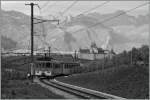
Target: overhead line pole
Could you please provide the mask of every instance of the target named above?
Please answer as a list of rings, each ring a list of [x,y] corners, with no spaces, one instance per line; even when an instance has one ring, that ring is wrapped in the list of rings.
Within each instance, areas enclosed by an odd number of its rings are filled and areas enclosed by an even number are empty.
[[[32,3],[28,4],[24,4],[27,5],[31,6],[31,77],[32,75],[33,76],[33,71],[34,59],[34,55],[33,50],[34,52],[34,19],[33,21],[34,15],[34,5],[39,5],[37,4]],[[32,78],[32,82],[33,81],[33,77]]]
[[[24,4],[26,5],[30,5],[31,7],[31,63],[33,63],[34,59],[33,53],[34,45],[34,19],[33,21],[34,17],[34,7],[33,9],[34,5],[39,5],[37,4],[31,3],[29,4]]]

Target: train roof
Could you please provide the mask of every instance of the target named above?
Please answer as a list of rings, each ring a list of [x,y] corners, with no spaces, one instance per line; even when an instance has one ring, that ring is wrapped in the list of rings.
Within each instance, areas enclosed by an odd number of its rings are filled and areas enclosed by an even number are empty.
[[[43,60],[37,60],[39,61],[35,61],[35,63],[47,63],[45,62],[54,63],[60,63],[60,61],[53,60],[47,61],[48,60],[43,61],[45,60],[41,61]]]
[[[47,63],[45,62],[54,63],[64,63],[62,64],[67,63],[80,63],[76,61],[60,61],[56,60],[52,60],[50,61],[35,61],[35,63]]]

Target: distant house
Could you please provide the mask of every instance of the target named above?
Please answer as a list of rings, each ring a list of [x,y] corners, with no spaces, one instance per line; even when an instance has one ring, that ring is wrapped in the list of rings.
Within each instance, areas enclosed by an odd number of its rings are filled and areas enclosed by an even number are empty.
[[[98,51],[95,51],[95,48],[94,50],[92,49],[93,50],[87,49],[79,49],[79,56],[77,56],[81,59],[92,60],[98,60],[106,58],[112,59],[112,58],[115,54],[112,49],[111,51],[108,50],[104,50],[101,48],[97,48],[96,50]]]
[[[144,65],[144,61],[137,61],[136,64],[139,65]]]
[[[81,49],[80,47],[79,52],[82,53],[86,53],[86,54],[90,53],[90,50],[88,49]]]

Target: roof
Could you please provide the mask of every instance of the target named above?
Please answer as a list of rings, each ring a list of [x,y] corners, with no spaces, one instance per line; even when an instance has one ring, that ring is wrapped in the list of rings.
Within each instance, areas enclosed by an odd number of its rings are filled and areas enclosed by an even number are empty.
[[[76,61],[77,62],[73,61],[62,61],[56,60],[52,60],[50,61],[35,61],[35,63],[49,63],[47,62],[52,63],[64,63],[62,64],[66,63],[70,63],[68,64],[75,63],[80,63]]]
[[[50,61],[35,61],[35,63],[49,63],[47,62],[52,63],[62,63],[60,61],[52,60]]]
[[[79,49],[79,52],[82,53],[90,53],[90,50],[88,49]]]

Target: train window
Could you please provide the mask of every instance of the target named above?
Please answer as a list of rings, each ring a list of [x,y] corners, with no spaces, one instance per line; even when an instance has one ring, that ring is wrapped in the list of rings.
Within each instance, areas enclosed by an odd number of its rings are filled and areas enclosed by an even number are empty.
[[[66,64],[67,69],[68,68],[68,64]]]
[[[41,67],[43,65],[41,63],[37,64],[40,66],[37,67]]]
[[[46,67],[50,67],[50,63],[48,63],[50,62],[46,63]]]
[[[57,64],[56,63],[55,68],[59,68],[59,64]]]
[[[55,68],[57,68],[57,64],[55,64]]]
[[[40,65],[37,63],[36,62],[36,66],[38,69]]]
[[[66,64],[66,68],[68,68],[68,64]]]
[[[54,62],[54,68],[57,68],[57,66]]]
[[[72,67],[72,64],[69,64],[70,67]]]
[[[38,67],[38,63],[37,64],[36,62],[35,67]]]
[[[42,63],[44,64],[44,67],[46,67],[46,63]]]
[[[43,65],[41,62],[40,64],[39,64],[41,68]]]
[[[45,69],[47,67],[45,62],[44,65]]]
[[[69,65],[67,63],[67,68],[69,68]]]
[[[65,68],[67,68],[67,64],[63,64],[65,65]]]
[[[46,67],[44,62],[42,66],[43,67],[45,68]]]
[[[53,68],[53,63],[51,63],[51,68]]]
[[[41,67],[44,65],[41,63],[40,66]]]
[[[49,62],[49,68],[53,67],[52,66],[51,62],[50,64]]]

